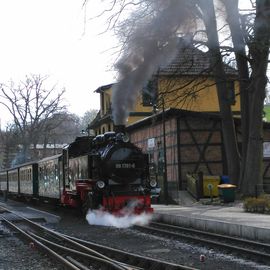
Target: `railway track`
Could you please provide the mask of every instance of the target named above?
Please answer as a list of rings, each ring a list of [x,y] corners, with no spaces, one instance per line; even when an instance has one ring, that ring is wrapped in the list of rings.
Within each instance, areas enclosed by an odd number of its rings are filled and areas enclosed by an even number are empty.
[[[163,223],[156,222],[152,222],[147,226],[135,226],[135,228],[141,231],[160,235],[168,237],[171,237],[176,240],[185,240],[193,242],[197,244],[202,244],[206,246],[217,248],[223,251],[226,250],[230,252],[233,252],[243,257],[253,258],[264,262],[268,265],[270,265],[270,244],[229,236],[197,230],[195,229],[172,225]]]
[[[1,222],[20,234],[29,243],[43,252],[50,255],[55,260],[59,262],[66,269],[80,269],[84,270],[89,269],[106,269],[129,270],[139,270],[143,269],[152,270],[177,270],[179,269],[194,270],[195,268],[185,266],[171,263],[137,255],[108,247],[62,234],[47,228],[20,215],[4,207],[0,207]]]

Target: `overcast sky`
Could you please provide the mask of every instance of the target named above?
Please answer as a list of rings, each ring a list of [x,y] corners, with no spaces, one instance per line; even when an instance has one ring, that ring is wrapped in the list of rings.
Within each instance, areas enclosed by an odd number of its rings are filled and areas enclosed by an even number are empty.
[[[50,75],[50,79],[52,83],[57,83],[59,88],[66,87],[66,98],[71,112],[81,115],[88,109],[99,109],[99,95],[92,93],[96,88],[107,83],[111,83],[114,79],[111,69],[112,61],[112,52],[110,48],[113,44],[113,39],[109,33],[101,35],[100,34],[105,28],[104,22],[100,19],[90,20],[98,11],[97,1],[90,0],[88,4],[85,17],[85,11],[82,0],[4,0],[0,2],[0,35],[1,39],[0,48],[0,82],[3,83],[7,82],[11,79],[16,82],[30,74]],[[4,107],[0,107],[2,126],[6,121],[8,114],[2,112]]]
[[[110,48],[115,46],[116,42],[111,33],[101,34],[106,28],[104,19],[90,20],[102,10],[101,0],[89,0],[85,11],[83,7],[83,0],[0,0],[0,7],[0,83],[6,83],[11,79],[16,82],[24,79],[26,75],[32,74],[49,75],[53,84],[57,83],[59,88],[66,87],[66,97],[70,112],[83,115],[86,110],[99,108],[99,95],[92,92],[98,87],[115,81],[114,74],[111,69],[115,56]],[[0,104],[0,119],[3,127],[8,119],[8,115]]]

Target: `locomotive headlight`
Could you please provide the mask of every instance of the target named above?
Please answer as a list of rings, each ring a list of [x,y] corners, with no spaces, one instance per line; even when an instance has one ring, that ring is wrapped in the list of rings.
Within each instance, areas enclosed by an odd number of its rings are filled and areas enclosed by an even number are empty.
[[[105,187],[105,183],[102,181],[97,181],[97,183],[96,184],[99,189],[103,189]]]
[[[124,136],[123,134],[123,142],[127,143],[128,141],[129,143],[129,136],[125,134]]]
[[[152,179],[149,183],[150,187],[155,188],[157,185],[157,181]]]

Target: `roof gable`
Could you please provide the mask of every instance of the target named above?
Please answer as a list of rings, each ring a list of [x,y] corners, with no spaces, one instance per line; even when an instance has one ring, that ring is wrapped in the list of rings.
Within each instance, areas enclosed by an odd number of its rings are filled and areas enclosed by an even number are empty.
[[[104,85],[97,88],[94,92],[98,93],[105,92],[107,90],[112,88],[112,86],[116,83],[112,83],[110,84]]]
[[[213,75],[213,71],[214,67],[210,61],[210,56],[208,52],[204,52],[198,49],[193,46],[186,46],[182,45],[179,50],[175,58],[169,64],[165,66],[161,66],[159,70],[158,75],[206,75]],[[225,71],[227,75],[232,75],[236,76],[238,74],[237,70],[225,64]]]

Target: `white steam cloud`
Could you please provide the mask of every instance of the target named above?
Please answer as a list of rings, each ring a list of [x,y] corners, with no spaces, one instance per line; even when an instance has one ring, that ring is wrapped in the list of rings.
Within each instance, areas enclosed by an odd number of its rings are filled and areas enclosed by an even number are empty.
[[[110,213],[106,212],[101,209],[99,210],[95,210],[91,211],[89,210],[86,216],[86,219],[90,225],[95,225],[110,226],[120,228],[126,228],[130,227],[134,225],[147,225],[151,220],[153,215],[149,214],[143,213],[139,215],[134,214],[135,207],[140,203],[139,200],[135,200],[130,202],[127,206],[120,211],[117,216]]]
[[[123,53],[121,59],[115,64],[118,71],[118,83],[114,85],[112,98],[113,120],[116,125],[125,125],[129,113],[134,106],[139,92],[146,85],[148,80],[156,73],[161,65],[165,65],[172,61],[178,50],[178,38],[180,31],[188,32],[187,25],[189,28],[192,24],[190,23],[191,13],[193,9],[194,1],[178,0],[146,0],[141,2],[137,10],[133,12],[130,18],[121,23],[119,27],[119,35],[122,39],[123,43]]]
[[[89,211],[87,215],[86,214],[86,219],[90,225],[98,225],[115,227],[120,228],[126,228],[130,227],[134,225],[146,225],[150,222],[152,218],[152,214],[145,214],[145,213],[138,215],[132,215],[116,216],[107,212],[105,212],[101,210],[96,210],[92,211]]]

